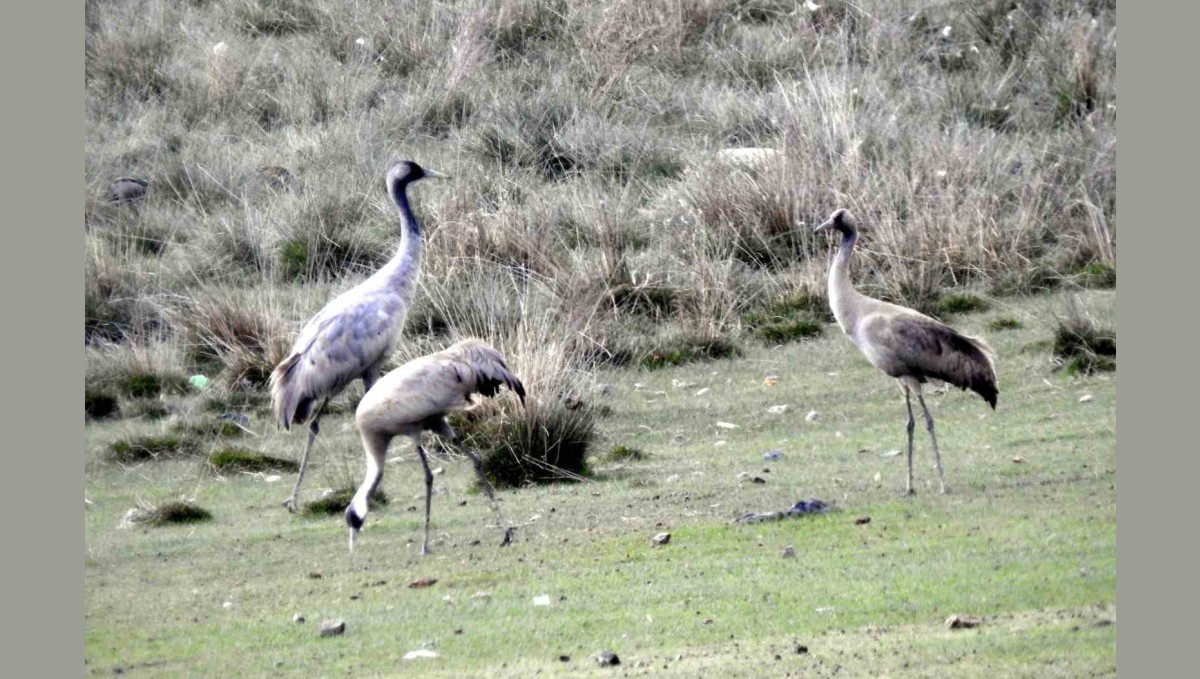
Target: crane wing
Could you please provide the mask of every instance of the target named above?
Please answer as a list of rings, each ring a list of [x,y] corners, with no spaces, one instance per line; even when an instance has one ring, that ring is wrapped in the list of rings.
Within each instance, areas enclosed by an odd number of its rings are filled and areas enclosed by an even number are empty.
[[[995,409],[998,392],[991,349],[981,340],[960,333],[933,319],[913,314],[891,317],[884,322],[868,323],[872,344],[887,355],[884,365],[879,366],[892,376],[911,375],[921,380],[936,379],[977,393]]]
[[[293,347],[293,352],[272,372],[271,387],[274,414],[277,420],[284,427],[307,420],[314,402],[321,398],[338,394],[352,381],[383,361],[390,353],[400,332],[406,308],[398,295],[381,292],[370,294],[344,295],[328,305],[304,327]]]

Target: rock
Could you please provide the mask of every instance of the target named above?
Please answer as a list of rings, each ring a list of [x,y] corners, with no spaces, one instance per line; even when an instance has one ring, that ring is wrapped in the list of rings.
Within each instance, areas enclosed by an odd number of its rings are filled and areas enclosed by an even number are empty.
[[[696,397],[704,396],[712,391],[712,389],[708,387],[704,387],[706,388],[702,388],[695,392]]]
[[[778,381],[778,377],[774,375],[769,375],[764,378],[763,385],[766,386],[775,386]]]
[[[607,666],[615,666],[620,664],[620,659],[614,652],[608,651],[599,651],[595,657],[597,664],[602,667]]]
[[[671,536],[670,532],[663,532],[655,535],[652,539],[652,544],[656,546],[666,545],[670,542]]]
[[[786,413],[789,408],[789,406],[785,404],[775,405],[768,408],[767,411],[770,414],[782,414]]]
[[[945,624],[948,629],[974,628],[982,623],[981,619],[976,617],[958,614],[954,614],[946,619]]]
[[[413,589],[430,587],[438,582],[438,579],[434,578],[425,578],[411,581],[408,585],[408,587]]]
[[[888,458],[897,456],[901,454],[901,451],[897,449],[886,451],[880,454],[881,457]]]
[[[733,423],[719,421],[715,423],[718,428],[725,429],[735,429],[740,427]]]
[[[1092,401],[1095,397],[1091,394],[1083,394],[1079,399],[1079,403],[1086,403]]]
[[[444,472],[444,468],[442,467],[438,467],[431,470],[431,474],[434,476],[442,475]]]
[[[558,660],[562,662],[570,662],[570,656],[566,654],[562,654],[558,656]]]
[[[319,628],[319,637],[325,637],[335,636],[344,634],[346,627],[345,621],[340,619],[322,622]]]
[[[676,434],[672,439],[672,443],[675,445],[683,445],[687,443],[687,437],[681,434]]]
[[[424,649],[418,649],[406,653],[403,657],[404,660],[422,659],[430,659],[437,658],[438,654],[432,650]]]
[[[751,482],[757,484],[765,484],[766,480],[761,477],[755,476],[751,478]]]
[[[784,558],[796,558],[796,552],[794,546],[788,545],[782,550],[781,555]]]
[[[129,177],[122,177],[111,183],[108,188],[107,197],[110,202],[119,205],[131,204],[143,200],[148,192],[149,183],[145,180]]]
[[[871,523],[871,518],[868,516],[862,516],[855,519],[854,522],[855,525],[865,525]]]
[[[225,412],[217,416],[217,420],[231,422],[243,428],[248,428],[250,423],[249,417],[245,413],[229,412]]]
[[[765,460],[779,460],[783,458],[783,453],[779,450],[772,450],[764,453],[762,458]]]
[[[678,474],[673,474],[668,476],[665,480],[669,483],[674,483],[680,481],[682,477]]]
[[[694,387],[695,383],[688,382],[686,381],[673,378],[672,381],[673,388],[678,389],[684,389]]]
[[[810,410],[805,417],[805,422],[811,423],[815,421],[818,417],[818,413],[814,410]]]
[[[228,610],[233,608],[234,605],[232,601],[225,601],[222,605],[224,609]]]
[[[283,478],[279,475],[268,475],[263,478],[264,482],[269,483],[275,483],[281,480]]]
[[[551,606],[551,600],[549,595],[538,595],[533,598],[533,606]]]
[[[807,654],[809,651],[807,646],[802,644],[797,644],[795,648],[795,652],[802,655]]]
[[[1012,458],[1012,462],[1018,464],[1024,463],[1024,461],[1023,457],[1019,456],[1015,456]]]
[[[304,615],[300,613],[295,613],[292,619],[293,623],[300,624],[305,623],[306,619]]]

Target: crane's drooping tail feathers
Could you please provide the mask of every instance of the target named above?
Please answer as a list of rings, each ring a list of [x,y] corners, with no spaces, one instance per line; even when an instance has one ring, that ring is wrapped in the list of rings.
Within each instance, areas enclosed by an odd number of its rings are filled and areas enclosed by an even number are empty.
[[[302,423],[308,419],[314,400],[311,396],[298,393],[294,378],[295,369],[301,358],[301,353],[294,353],[278,365],[272,373],[269,381],[272,403],[273,416],[278,425],[288,430],[293,423]]]
[[[951,340],[951,346],[962,354],[965,359],[961,368],[948,373],[949,379],[937,377],[963,389],[969,389],[977,393],[995,410],[998,394],[993,360],[994,352],[983,340],[948,329]]]
[[[526,393],[523,385],[517,377],[511,373],[501,353],[492,346],[481,340],[472,338],[460,342],[444,351],[473,367],[476,390],[484,396],[492,397],[497,394],[501,385],[506,386],[517,395],[524,405]]]

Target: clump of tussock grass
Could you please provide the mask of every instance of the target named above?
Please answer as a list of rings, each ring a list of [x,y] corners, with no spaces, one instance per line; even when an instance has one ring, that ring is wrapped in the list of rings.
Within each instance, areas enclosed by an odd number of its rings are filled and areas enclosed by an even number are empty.
[[[159,399],[128,399],[121,404],[120,413],[124,419],[159,420],[169,416],[174,412],[171,405]]]
[[[820,322],[805,318],[794,318],[767,322],[753,328],[754,335],[761,340],[769,344],[781,344],[799,341],[803,339],[819,336],[823,331],[823,327]]]
[[[98,344],[152,336],[163,329],[163,306],[156,301],[156,291],[152,280],[137,259],[113,253],[101,244],[92,241],[85,258],[84,287],[84,340],[86,344]]]
[[[984,298],[968,293],[948,293],[942,295],[938,300],[936,306],[938,313],[944,316],[955,314],[963,314],[976,313],[988,310],[991,306]]]
[[[188,390],[188,382],[186,377],[180,374],[166,374],[151,372],[136,371],[118,377],[115,381],[115,386],[122,395],[132,398],[155,398],[163,394],[185,394]]]
[[[605,457],[606,461],[613,462],[641,461],[648,458],[649,454],[640,449],[620,444],[614,444]]]
[[[248,35],[254,37],[281,37],[314,31],[321,26],[323,17],[313,5],[299,0],[238,0],[234,5],[233,15],[236,20],[236,27]]]
[[[294,472],[298,470],[298,464],[294,461],[263,454],[259,452],[240,448],[222,448],[211,453],[207,460],[209,467],[219,473],[280,471],[285,472]]]
[[[211,512],[190,501],[181,500],[163,503],[156,506],[143,503],[140,507],[130,510],[122,520],[122,526],[142,525],[159,526],[186,524],[208,521],[213,518]]]
[[[205,396],[202,402],[202,407],[205,412],[219,415],[227,412],[250,411],[261,411],[268,408],[268,395],[261,391],[235,390],[219,390]]]
[[[990,320],[987,326],[990,331],[1001,331],[1022,329],[1024,326],[1018,319],[1006,317]]]
[[[266,385],[275,366],[285,358],[290,347],[290,333],[279,311],[274,308],[271,300],[250,295],[229,297],[211,292],[206,296],[186,302],[174,313],[191,361],[199,367],[220,370],[227,383],[234,386],[243,384],[259,389]]]
[[[176,84],[168,74],[167,66],[173,54],[175,43],[166,34],[158,32],[122,32],[94,32],[85,49],[85,87],[113,99],[131,97],[143,101],[164,97],[172,92]]]
[[[108,446],[106,453],[106,459],[111,462],[122,463],[130,463],[191,455],[198,451],[199,443],[196,439],[183,437],[176,434],[164,434],[129,437],[115,441]]]
[[[119,412],[119,403],[117,397],[111,393],[97,389],[85,388],[84,402],[85,408],[85,416],[90,419],[103,419],[116,416]]]
[[[338,277],[354,270],[374,270],[389,259],[393,251],[381,243],[378,237],[365,227],[368,216],[367,205],[360,197],[331,195],[317,198],[304,204],[297,219],[289,220],[290,228],[279,244],[277,270],[285,281],[312,281]]]
[[[823,331],[823,323],[831,321],[829,308],[822,297],[803,291],[788,293],[773,300],[766,308],[749,312],[742,316],[742,322],[758,338],[769,344],[782,344],[820,335]]]
[[[1077,306],[1073,306],[1056,320],[1051,351],[1059,364],[1058,368],[1064,370],[1069,374],[1090,374],[1102,371],[1111,371],[1116,369],[1116,332],[1114,328],[1102,326]]]
[[[242,437],[247,431],[234,422],[215,419],[206,419],[204,420],[182,420],[174,423],[170,428],[171,433],[187,438],[197,438],[207,440]]]
[[[1115,266],[1100,262],[1093,262],[1086,265],[1076,274],[1072,277],[1074,282],[1084,288],[1104,289],[1115,288],[1117,276]]]
[[[320,516],[335,515],[343,513],[349,505],[357,489],[350,487],[335,490],[325,495],[321,498],[304,504],[303,511],[307,516]],[[389,498],[382,488],[377,488],[368,500],[368,504],[371,509],[379,509],[388,504]]]
[[[742,351],[734,341],[725,337],[686,333],[673,337],[663,338],[642,351],[642,356],[638,362],[641,367],[652,370],[682,365],[694,362],[716,360],[740,356]]]

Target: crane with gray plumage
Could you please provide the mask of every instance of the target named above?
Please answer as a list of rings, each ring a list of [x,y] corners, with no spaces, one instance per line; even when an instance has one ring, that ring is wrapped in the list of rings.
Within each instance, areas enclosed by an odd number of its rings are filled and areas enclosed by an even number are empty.
[[[407,195],[408,187],[419,180],[446,177],[410,161],[398,161],[391,165],[385,178],[389,194],[400,214],[402,234],[397,252],[386,264],[364,281],[333,299],[302,328],[289,354],[273,371],[270,380],[273,416],[277,424],[287,430],[293,424],[308,424],[309,431],[292,493],[283,504],[292,512],[296,512],[298,495],[304,478],[312,446],[319,432],[319,421],[327,403],[355,380],[361,379],[368,392],[381,375],[383,362],[390,356],[399,337],[418,278],[422,247],[421,228],[410,207]]]
[[[838,209],[813,232],[838,231],[842,240],[828,275],[829,302],[837,322],[871,364],[898,381],[904,394],[907,411],[907,494],[913,495],[913,436],[915,425],[910,394],[914,392],[924,412],[926,427],[930,437],[942,493],[947,492],[932,416],[923,398],[922,385],[932,379],[976,392],[995,410],[998,392],[992,350],[983,340],[962,334],[947,325],[914,310],[868,297],[858,292],[850,281],[848,269],[857,238],[857,223],[846,209]]]
[[[391,440],[397,436],[411,437],[424,470],[425,490],[425,516],[422,555],[429,554],[428,542],[433,476],[422,442],[423,432],[432,432],[473,461],[481,485],[499,516],[494,492],[483,471],[481,459],[464,445],[446,420],[447,413],[472,408],[472,393],[493,398],[504,385],[524,402],[526,393],[521,382],[509,369],[501,353],[481,339],[467,339],[439,352],[415,359],[386,374],[364,396],[356,411],[356,419],[366,456],[366,475],[344,514],[349,528],[349,546],[351,551],[367,515],[369,499],[381,483],[386,453]],[[511,542],[512,528],[507,526],[502,546]]]

